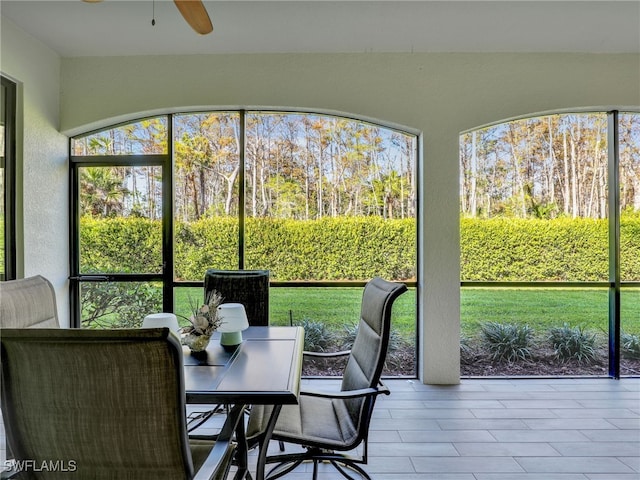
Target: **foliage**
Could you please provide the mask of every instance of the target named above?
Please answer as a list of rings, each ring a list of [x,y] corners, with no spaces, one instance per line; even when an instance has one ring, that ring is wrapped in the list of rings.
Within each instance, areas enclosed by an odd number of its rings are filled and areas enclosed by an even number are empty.
[[[493,125],[460,135],[461,196],[461,213],[471,217],[494,217],[499,215],[523,218],[554,218],[560,215],[575,217],[605,218],[607,214],[607,145],[607,116],[604,112],[558,114],[521,119]],[[620,204],[623,209],[629,205],[638,210],[637,185],[639,150],[640,115],[622,113],[619,118],[620,165],[619,178],[621,195]]]
[[[493,322],[488,322],[482,325],[482,331],[486,346],[494,361],[506,361],[510,363],[520,360],[525,360],[531,356],[531,350],[533,334],[533,330],[527,325],[513,324],[505,324]]]
[[[82,317],[82,326],[86,328],[136,328],[140,327],[144,318],[148,314],[161,311],[162,301],[162,290],[156,285],[145,283],[92,283],[83,285],[81,293]]]
[[[461,363],[466,364],[471,364],[476,357],[474,348],[473,347],[474,340],[470,337],[465,335],[461,335],[460,340],[460,357]]]
[[[466,281],[553,281],[606,281],[608,274],[608,237],[606,220],[576,219],[563,218],[551,220],[497,218],[488,220],[461,219],[461,280]],[[635,248],[640,254],[640,243]]]
[[[378,217],[329,217],[317,220],[246,219],[246,268],[270,268],[273,280],[342,280],[370,278],[375,275],[401,280],[413,278],[415,274],[416,231],[414,220],[385,220]],[[461,280],[466,281],[606,281],[608,277],[608,237],[606,220],[575,219],[533,220],[496,218],[491,220],[467,219],[461,220]],[[105,272],[139,273],[159,272],[161,263],[161,222],[135,217],[98,219],[86,216],[81,218],[81,269]],[[237,268],[238,220],[233,217],[211,217],[188,223],[177,223],[175,237],[176,278],[186,280],[201,280],[206,268]],[[623,217],[621,224],[621,275],[627,280],[640,280],[640,217]]]
[[[631,359],[640,359],[640,337],[639,335],[623,332],[621,333],[622,355],[625,357]]]
[[[273,280],[335,280],[366,279],[377,275],[400,280],[415,277],[415,222],[407,219],[387,220],[375,217],[347,217],[305,221],[266,219],[247,219],[247,239],[246,256],[247,268],[269,268]],[[81,224],[81,269],[106,272],[145,273],[161,271],[161,222],[139,218],[97,219],[83,216]],[[238,220],[230,217],[214,217],[176,226],[175,257],[177,279],[201,280],[207,268],[237,268],[237,248]]]
[[[334,333],[327,327],[326,323],[305,318],[302,321],[300,325],[304,328],[304,350],[315,352],[324,352],[332,343],[334,339]]]
[[[556,327],[549,329],[548,335],[548,339],[554,351],[556,357],[562,361],[567,361],[571,359],[577,360],[580,363],[591,363],[597,358],[597,351],[595,347],[596,335],[585,331],[584,327],[572,327],[565,322],[562,327]]]
[[[466,281],[608,281],[608,220],[558,218],[553,220],[521,219],[509,218],[475,219],[463,218],[461,222],[461,280]],[[640,279],[640,218],[633,216],[623,216],[621,220],[621,276],[627,280]]]
[[[414,217],[416,196],[414,176],[415,154],[415,136],[356,120],[326,115],[300,113],[248,112],[244,117],[244,138],[240,141],[241,119],[238,111],[179,114],[173,117],[176,207],[177,216],[186,221],[198,220],[211,213],[233,215],[239,200],[237,180],[240,170],[240,161],[244,161],[246,210],[249,216],[267,218],[317,219],[325,216],[362,215],[376,215],[386,218]]]
[[[153,273],[160,272],[162,267],[162,241],[161,222],[136,217],[99,219],[84,215],[81,219],[80,236],[80,268],[83,273],[91,272],[112,273]]]
[[[358,323],[350,323],[344,325],[342,329],[341,341],[340,350],[349,350],[351,349],[357,335],[358,329]]]

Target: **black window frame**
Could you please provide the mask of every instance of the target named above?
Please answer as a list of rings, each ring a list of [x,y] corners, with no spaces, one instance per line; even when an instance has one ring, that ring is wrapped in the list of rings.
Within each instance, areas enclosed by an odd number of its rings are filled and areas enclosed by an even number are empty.
[[[16,169],[17,165],[16,154],[17,125],[16,121],[17,99],[17,84],[4,76],[0,76],[3,98],[1,120],[5,129],[5,140],[4,149],[0,158],[0,166],[4,171],[4,186],[2,194],[4,198],[4,220],[2,228],[4,229],[4,271],[0,272],[0,281],[17,279],[17,252],[16,189]]]
[[[174,199],[174,147],[173,130],[174,116],[201,112],[177,112],[161,113],[147,119],[165,117],[167,121],[167,153],[154,155],[103,155],[81,156],[73,155],[73,138],[69,138],[70,166],[69,174],[70,196],[69,200],[70,216],[70,299],[71,325],[75,328],[81,328],[80,288],[82,282],[161,282],[163,286],[163,309],[167,312],[174,312],[175,288],[188,287],[203,287],[205,281],[176,281],[174,274],[174,247],[173,243],[175,224],[173,211]],[[157,274],[84,274],[80,272],[80,247],[79,168],[90,166],[147,166],[151,165],[161,166],[163,170],[162,200],[163,204],[162,236],[163,264],[162,272]],[[220,110],[210,109],[205,112],[238,112],[240,117],[239,134],[239,152],[240,168],[238,180],[239,185],[238,212],[239,229],[238,246],[238,269],[245,269],[245,193],[246,115],[253,112],[327,115],[369,123],[415,137],[415,163],[413,172],[416,191],[415,207],[416,235],[416,279],[404,282],[408,287],[416,289],[419,283],[420,247],[418,242],[420,214],[420,168],[419,155],[422,138],[419,133],[352,116],[316,111],[300,111],[260,109],[228,109]],[[357,281],[271,281],[270,286],[275,288],[320,287],[324,288],[341,287],[364,287],[367,280]],[[83,133],[76,137],[82,137],[139,121],[146,118],[133,118],[128,121]],[[415,342],[416,352],[419,352],[420,325],[419,320],[419,303],[416,295]],[[420,367],[416,361],[416,378]]]
[[[608,190],[607,188],[608,214],[609,254],[609,272],[608,281],[559,281],[555,282],[537,281],[532,282],[522,281],[460,281],[460,287],[478,287],[489,288],[520,287],[549,289],[550,288],[577,287],[600,287],[608,289],[608,350],[608,376],[619,380],[621,376],[621,292],[626,288],[640,287],[640,281],[622,281],[620,273],[620,190],[619,179],[620,175],[619,162],[619,118],[621,111],[616,109],[607,111],[591,110],[582,112],[564,111],[555,113],[559,114],[582,113],[606,113],[607,119]],[[623,110],[622,113],[637,113],[637,111]],[[541,115],[542,116],[555,114],[551,111]]]

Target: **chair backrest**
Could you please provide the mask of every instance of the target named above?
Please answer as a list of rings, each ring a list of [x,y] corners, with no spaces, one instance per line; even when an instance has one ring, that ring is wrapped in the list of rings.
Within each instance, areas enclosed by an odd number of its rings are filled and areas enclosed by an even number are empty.
[[[407,287],[402,283],[391,282],[376,276],[366,284],[363,292],[360,317],[357,333],[343,375],[341,390],[345,391],[376,387],[379,384],[387,353],[391,327],[392,306],[397,297],[406,291]],[[364,399],[352,399],[346,401],[350,416],[354,424],[360,425],[361,421],[366,420],[369,413],[362,410]]]
[[[75,478],[105,479],[110,478],[154,479],[192,478],[193,464],[187,436],[183,371],[181,346],[167,328],[126,330],[34,329],[4,329],[0,338],[2,361],[2,408],[5,420],[8,443],[16,461],[30,462],[39,468],[44,464],[59,471],[64,468],[75,473]]]
[[[204,285],[205,299],[210,290],[215,290],[222,295],[224,303],[240,303],[244,305],[246,311],[249,324],[253,326],[269,326],[269,270],[222,270],[210,269],[205,272]]]
[[[45,278],[41,276],[34,276],[29,278],[0,282],[0,328],[59,328],[59,324],[55,293],[52,284]]]

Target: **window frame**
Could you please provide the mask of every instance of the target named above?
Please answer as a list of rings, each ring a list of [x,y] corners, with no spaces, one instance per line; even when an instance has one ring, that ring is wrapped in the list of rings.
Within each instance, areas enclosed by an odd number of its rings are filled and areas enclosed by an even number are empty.
[[[17,84],[4,76],[0,76],[4,97],[2,104],[2,120],[5,130],[4,134],[5,142],[4,149],[0,158],[0,166],[4,171],[4,186],[2,194],[4,198],[5,209],[3,226],[4,232],[4,271],[0,272],[0,281],[17,279],[17,258],[16,193],[16,170],[17,166],[16,153],[17,125],[16,121],[17,101]]]
[[[608,184],[607,189],[609,249],[608,255],[609,261],[608,281],[535,281],[531,282],[523,281],[460,281],[460,288],[469,287],[497,288],[512,287],[544,288],[591,287],[600,287],[608,289],[609,302],[608,309],[608,343],[609,353],[608,358],[609,376],[615,379],[620,379],[621,364],[621,314],[620,303],[621,291],[629,287],[640,287],[640,281],[622,281],[620,274],[620,195],[619,180],[620,176],[619,163],[619,118],[620,110],[613,109],[608,111],[600,110],[547,112],[499,122],[493,125],[556,114],[560,115],[575,113],[607,113],[607,166]],[[624,109],[623,113],[638,113],[632,109]],[[463,134],[478,129],[473,129],[460,133]]]
[[[77,156],[72,154],[74,138],[82,137],[146,119],[137,118],[80,134],[69,139],[70,165],[70,208],[70,273],[71,325],[78,329],[81,325],[80,287],[82,282],[126,282],[157,281],[163,284],[163,310],[169,312],[174,311],[175,288],[192,287],[203,287],[204,281],[176,280],[174,274],[174,244],[175,220],[173,211],[174,203],[175,162],[173,130],[174,116],[201,113],[232,112],[239,114],[239,153],[240,169],[238,179],[239,190],[238,207],[239,234],[238,241],[238,269],[245,269],[245,229],[246,207],[245,196],[246,188],[245,175],[246,159],[246,115],[256,112],[267,114],[303,114],[332,116],[367,123],[415,137],[413,178],[416,193],[415,206],[416,238],[416,279],[402,282],[412,289],[419,285],[420,245],[418,241],[420,217],[420,156],[422,136],[415,131],[359,117],[332,112],[253,108],[249,109],[215,109],[192,111],[175,111],[157,114],[149,118],[167,117],[167,153],[154,155],[105,155]],[[150,165],[161,166],[163,170],[162,195],[163,226],[162,233],[163,268],[161,274],[124,274],[116,273],[91,275],[80,273],[80,243],[79,168],[90,166],[146,166]],[[366,280],[352,281],[271,281],[270,286],[275,288],[318,287],[324,288],[341,287],[364,287]],[[415,342],[416,352],[419,352],[419,303],[416,295]],[[420,368],[416,361],[416,371]]]

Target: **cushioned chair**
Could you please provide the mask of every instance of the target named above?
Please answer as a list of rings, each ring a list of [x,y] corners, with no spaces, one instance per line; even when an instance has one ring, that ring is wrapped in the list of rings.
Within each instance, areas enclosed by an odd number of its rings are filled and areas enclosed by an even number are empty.
[[[284,453],[267,457],[267,463],[278,463],[268,474],[267,478],[277,478],[291,471],[304,461],[314,461],[314,480],[317,475],[318,462],[329,461],[347,478],[351,478],[347,469],[355,470],[364,478],[370,478],[359,464],[367,464],[367,440],[370,421],[377,395],[391,393],[380,381],[389,342],[392,306],[396,298],[407,290],[404,284],[391,282],[375,277],[364,288],[361,307],[361,315],[355,340],[350,351],[336,354],[312,354],[316,356],[349,355],[343,375],[340,391],[300,391],[299,405],[287,405],[283,406],[272,433],[272,439],[287,443],[300,445],[306,450],[301,453]],[[253,444],[267,431],[271,408],[257,405],[252,408],[246,433]],[[363,443],[363,453],[359,457],[350,452]]]
[[[55,294],[52,284],[45,278],[41,276],[34,276],[29,278],[0,282],[0,329],[5,328],[58,328],[59,324]],[[0,472],[0,478],[9,478],[9,474],[5,472]],[[12,456],[11,452],[7,451],[8,457]],[[0,330],[0,337],[3,335]],[[0,423],[2,419],[0,414]]]
[[[221,294],[225,303],[240,303],[244,305],[250,326],[269,326],[269,270],[224,270],[208,269],[205,273],[204,281],[205,299],[211,290],[215,290]]]
[[[42,276],[34,276],[29,278],[0,282],[0,328],[58,328],[59,324],[55,294],[52,284]]]
[[[18,465],[28,478],[129,479],[226,479],[235,446],[232,439],[237,423],[244,415],[241,407],[233,408],[216,442],[189,441],[186,430],[185,397],[181,346],[167,328],[126,330],[34,329],[4,329],[0,338],[2,361],[2,407],[6,422],[7,439]]]
[[[214,290],[222,295],[224,303],[241,303],[245,308],[249,324],[255,326],[269,326],[269,270],[225,270],[209,269],[205,272],[204,283],[204,299],[208,297],[209,292]],[[190,413],[188,427],[190,432],[194,432],[213,415],[224,412],[226,407],[217,405],[204,411],[196,409]]]

